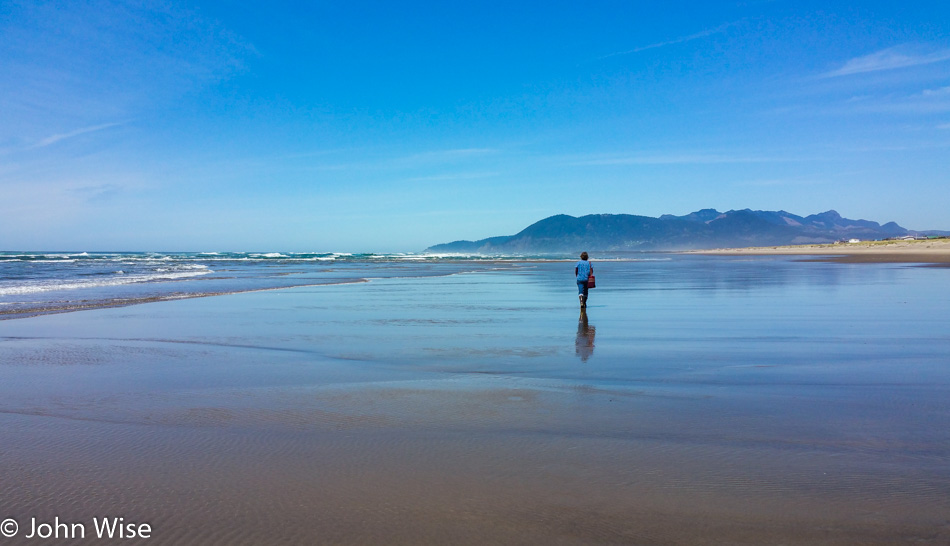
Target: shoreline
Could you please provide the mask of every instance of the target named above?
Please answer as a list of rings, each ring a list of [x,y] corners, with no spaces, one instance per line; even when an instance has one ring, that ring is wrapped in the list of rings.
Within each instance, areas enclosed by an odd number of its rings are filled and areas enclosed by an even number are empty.
[[[97,301],[85,300],[46,306],[27,307],[5,310],[0,310],[0,321],[22,319],[48,315],[100,309],[118,308],[150,303],[249,293],[308,287],[354,284],[369,282],[368,278],[358,278],[354,279],[344,279],[318,283],[312,283],[296,285],[254,288],[241,290],[202,292],[178,292],[161,295],[155,295],[127,298],[120,298]]]
[[[799,256],[804,258],[796,261],[840,263],[870,263],[917,264],[927,267],[950,267],[950,239],[914,241],[871,241],[859,243],[813,244],[762,247],[724,248],[713,249],[647,252],[643,254],[667,257],[638,258],[628,257],[603,258],[597,261],[609,263],[670,260],[670,254],[720,256]],[[216,290],[205,292],[175,292],[164,294],[152,294],[134,297],[93,300],[82,299],[74,301],[38,302],[34,305],[23,305],[24,302],[12,302],[19,305],[10,308],[0,307],[0,322],[80,311],[136,306],[140,304],[294,288],[367,282],[375,278],[352,277],[307,283],[232,290]],[[552,259],[530,258],[507,260],[493,258],[472,261],[493,267],[487,271],[495,270],[499,267],[517,264],[538,264],[570,262],[567,258]],[[451,275],[479,270],[440,273],[434,276]]]
[[[950,266],[950,240],[940,239],[938,240],[904,241],[872,241],[857,243],[814,244],[764,247],[726,248],[685,251],[684,254],[691,254],[717,256],[769,256],[773,255],[794,256],[816,256],[820,257],[806,261],[845,263],[914,263]]]

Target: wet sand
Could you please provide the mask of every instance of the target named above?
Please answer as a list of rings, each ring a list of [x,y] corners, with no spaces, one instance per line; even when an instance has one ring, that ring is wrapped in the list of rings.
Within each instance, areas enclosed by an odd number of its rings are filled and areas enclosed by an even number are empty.
[[[694,254],[728,256],[779,255],[812,256],[824,256],[815,260],[843,263],[905,263],[950,264],[950,240],[941,239],[939,240],[913,241],[895,241],[784,246],[719,249],[692,251],[688,252]]]
[[[822,263],[720,261],[717,268],[698,258],[683,265],[603,263],[587,315],[581,316],[556,264],[539,264],[536,269],[303,288],[166,302],[3,321],[0,333],[0,518],[14,517],[25,531],[31,517],[86,523],[91,535],[93,517],[115,516],[152,525],[150,544],[852,544],[942,544],[950,540],[950,416],[946,324],[946,297],[927,292],[945,270],[848,270]],[[869,286],[880,286],[874,299],[861,298]],[[19,537],[9,544],[46,543]]]

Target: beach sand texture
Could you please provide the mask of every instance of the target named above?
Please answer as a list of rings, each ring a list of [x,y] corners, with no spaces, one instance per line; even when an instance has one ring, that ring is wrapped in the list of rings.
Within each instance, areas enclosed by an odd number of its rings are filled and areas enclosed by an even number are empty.
[[[950,239],[936,239],[931,240],[897,241],[868,241],[856,243],[819,244],[784,246],[736,248],[694,251],[690,253],[710,255],[786,255],[809,256],[829,256],[828,260],[843,263],[920,263],[943,264],[950,263]]]
[[[601,263],[586,319],[578,314],[569,264],[550,263],[483,273],[289,289],[0,321],[0,515],[26,526],[31,517],[90,523],[94,517],[116,516],[153,526],[149,544],[907,544],[950,543],[950,372],[946,367],[948,295],[931,287],[945,281],[946,270],[889,265],[854,268],[776,258],[686,257],[666,261]],[[18,537],[5,544],[45,543]]]

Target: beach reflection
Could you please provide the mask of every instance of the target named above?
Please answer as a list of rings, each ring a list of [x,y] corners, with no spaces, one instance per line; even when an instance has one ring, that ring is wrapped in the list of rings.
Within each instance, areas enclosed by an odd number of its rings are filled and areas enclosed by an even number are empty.
[[[596,332],[596,327],[590,324],[585,310],[581,309],[575,343],[575,353],[581,360],[585,362],[592,356],[594,349],[594,344]]]
[[[949,347],[947,269],[795,262],[789,259],[677,258],[668,261],[598,262],[598,360],[591,364],[596,331],[586,313],[580,313],[575,336],[576,361],[570,359],[567,329],[575,295],[566,293],[563,262],[528,264],[519,269],[418,279],[439,269],[433,264],[406,266],[397,279],[337,269],[338,278],[363,275],[373,282],[246,293],[0,321],[0,516],[28,527],[30,519],[88,521],[110,514],[155,525],[154,545],[195,543],[234,546],[280,543],[523,544],[738,544],[837,545],[950,544],[950,410]]]

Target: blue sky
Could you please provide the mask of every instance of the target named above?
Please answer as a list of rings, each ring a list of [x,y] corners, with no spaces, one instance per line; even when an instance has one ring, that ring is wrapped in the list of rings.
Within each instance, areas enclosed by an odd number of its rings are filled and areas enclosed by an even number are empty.
[[[535,221],[559,213],[685,214],[701,208],[786,210],[804,215],[835,209],[847,217],[896,222],[910,229],[950,229],[950,4],[943,2],[686,1],[682,2],[273,2],[249,7],[232,2],[76,2],[2,2],[0,13],[0,248],[50,250],[417,251],[435,243],[515,233]]]

